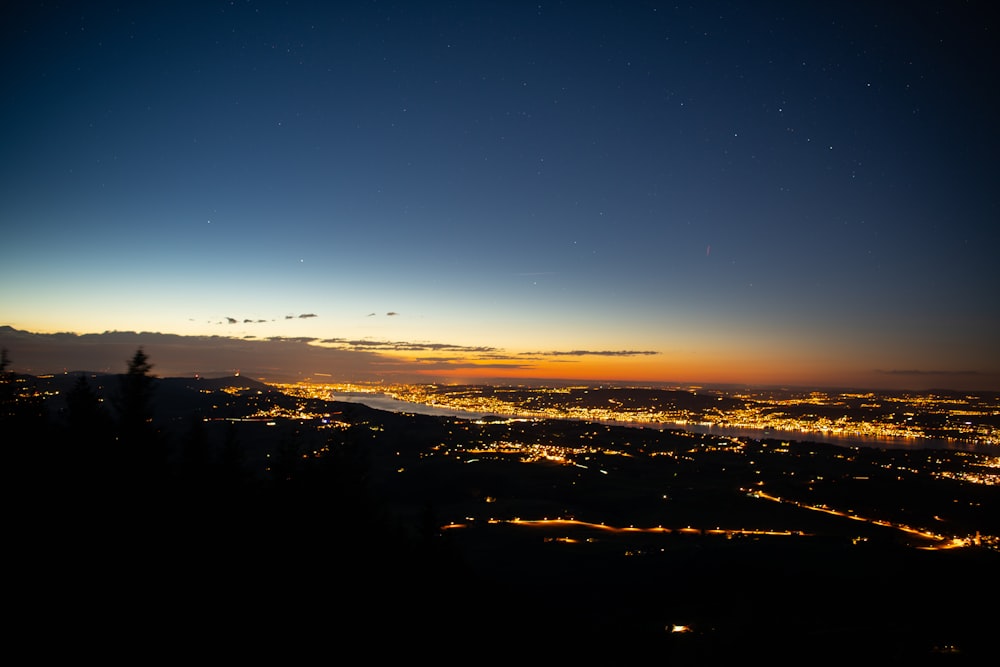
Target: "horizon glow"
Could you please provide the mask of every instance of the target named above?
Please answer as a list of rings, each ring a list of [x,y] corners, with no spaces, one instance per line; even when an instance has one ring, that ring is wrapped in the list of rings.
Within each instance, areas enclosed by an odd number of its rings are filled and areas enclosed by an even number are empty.
[[[181,2],[162,7],[26,9],[1,28],[3,56],[20,65],[0,74],[10,100],[0,135],[10,158],[0,165],[0,216],[6,253],[0,268],[0,324],[33,333],[129,331],[253,340],[293,338],[368,342],[338,361],[359,375],[407,373],[416,378],[549,378],[665,382],[1000,388],[1000,312],[993,304],[1000,285],[993,257],[1000,136],[993,129],[997,96],[992,41],[976,8],[850,6],[786,12],[780,7],[539,7],[341,5],[309,8],[228,5],[206,10]]]

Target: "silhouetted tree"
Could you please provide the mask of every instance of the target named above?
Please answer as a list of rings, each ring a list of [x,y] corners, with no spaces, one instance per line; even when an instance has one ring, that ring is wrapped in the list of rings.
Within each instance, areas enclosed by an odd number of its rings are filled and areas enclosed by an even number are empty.
[[[121,393],[118,401],[119,460],[125,467],[119,471],[123,481],[146,485],[163,480],[167,472],[167,451],[162,435],[154,428],[152,400],[155,378],[151,373],[152,366],[141,346],[128,362],[128,371],[120,377]]]
[[[121,395],[119,401],[119,425],[121,436],[126,445],[134,446],[139,444],[151,434],[152,417],[151,404],[154,378],[151,374],[152,366],[142,348],[139,348],[133,357],[129,360],[127,373],[121,377]]]

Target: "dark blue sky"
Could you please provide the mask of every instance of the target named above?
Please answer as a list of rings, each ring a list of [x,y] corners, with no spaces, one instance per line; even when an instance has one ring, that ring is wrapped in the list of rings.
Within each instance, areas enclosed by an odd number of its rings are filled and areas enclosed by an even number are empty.
[[[451,378],[526,375],[686,381],[837,383],[1000,388],[1000,314],[995,240],[998,216],[995,28],[987,3],[800,3],[238,2],[102,3],[28,3],[3,11],[3,111],[0,191],[2,324],[36,332],[128,330],[241,337],[311,337],[339,349],[374,351]]]

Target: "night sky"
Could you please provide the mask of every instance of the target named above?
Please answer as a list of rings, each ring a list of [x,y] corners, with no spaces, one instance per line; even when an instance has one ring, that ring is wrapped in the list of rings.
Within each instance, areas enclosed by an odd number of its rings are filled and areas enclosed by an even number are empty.
[[[2,104],[0,131],[0,324],[35,333],[128,331],[256,339],[295,338],[455,381],[518,376],[655,381],[1000,389],[1000,282],[996,242],[1000,217],[997,26],[985,3],[871,2],[206,2],[15,2],[0,14]]]

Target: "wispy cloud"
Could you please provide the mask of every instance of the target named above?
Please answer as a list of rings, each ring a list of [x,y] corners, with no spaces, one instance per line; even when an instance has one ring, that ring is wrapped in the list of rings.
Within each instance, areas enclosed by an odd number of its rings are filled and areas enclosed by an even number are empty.
[[[560,357],[572,357],[593,356],[616,357],[649,356],[660,354],[658,351],[639,350],[569,350],[567,351],[544,351],[524,353],[527,356]]]
[[[905,376],[975,376],[980,374],[979,371],[971,370],[959,370],[955,371],[939,370],[903,369],[884,370],[876,369],[875,373],[886,375]]]
[[[229,316],[225,316],[223,321],[217,322],[220,324],[236,324],[240,323],[247,324],[262,324],[275,321],[275,319],[255,318],[244,317],[242,319]],[[306,313],[299,315],[290,314],[284,316],[284,320],[315,318],[319,315],[312,313]]]
[[[414,368],[422,372],[433,371],[452,372],[461,370],[474,369],[531,370],[534,365],[518,360],[494,360],[484,361],[480,358],[471,358],[467,356],[434,356],[432,357],[422,357],[413,361]]]
[[[495,348],[483,346],[467,346],[444,343],[397,341],[390,341],[363,339],[328,338],[318,341],[322,345],[338,349],[374,351],[404,351],[411,352],[434,351],[446,351],[468,353],[485,353],[496,352]]]

